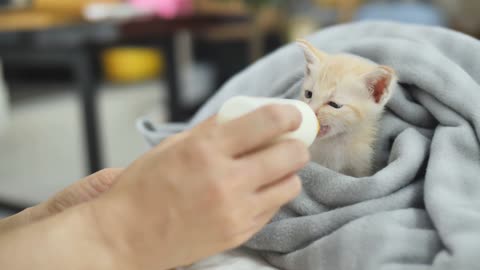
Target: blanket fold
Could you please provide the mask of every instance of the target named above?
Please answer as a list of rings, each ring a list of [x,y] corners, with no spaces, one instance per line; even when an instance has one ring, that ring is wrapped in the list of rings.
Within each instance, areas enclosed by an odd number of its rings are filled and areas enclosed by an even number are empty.
[[[295,270],[342,269],[478,269],[480,265],[480,155],[480,42],[462,34],[439,28],[384,22],[365,22],[331,27],[311,36],[307,39],[317,47],[330,53],[352,53],[395,68],[400,82],[381,122],[375,152],[375,172],[371,177],[354,178],[337,173],[313,163],[306,166],[300,173],[303,183],[303,190],[300,196],[283,208],[271,222],[247,243],[247,247],[262,254],[268,261],[279,268]],[[290,44],[265,57],[233,78],[186,124],[173,127],[158,127],[146,129],[144,120],[139,122],[140,129],[153,145],[174,132],[189,128],[215,113],[224,101],[235,95],[268,96],[294,98],[298,95],[303,77],[304,60],[300,49]]]

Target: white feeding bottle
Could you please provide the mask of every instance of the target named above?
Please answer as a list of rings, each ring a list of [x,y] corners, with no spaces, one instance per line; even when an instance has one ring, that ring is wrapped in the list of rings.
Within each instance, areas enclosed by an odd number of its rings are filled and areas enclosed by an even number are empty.
[[[278,138],[279,140],[286,139],[296,139],[302,141],[305,145],[310,146],[314,141],[318,133],[319,128],[319,124],[316,116],[312,109],[304,102],[297,100],[274,98],[257,97],[237,96],[232,98],[231,98],[224,103],[220,109],[217,116],[217,120],[219,124],[235,119],[266,105],[272,104],[293,105],[298,109],[302,116],[302,122],[298,129],[283,135]]]

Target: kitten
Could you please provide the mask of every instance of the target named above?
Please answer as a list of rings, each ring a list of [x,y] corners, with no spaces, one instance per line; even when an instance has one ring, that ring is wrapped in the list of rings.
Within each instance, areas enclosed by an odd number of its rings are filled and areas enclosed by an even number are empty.
[[[350,176],[359,177],[371,175],[373,152],[373,146],[376,136],[378,122],[386,104],[392,95],[397,80],[394,70],[389,67],[379,65],[357,56],[344,54],[329,55],[317,49],[305,40],[300,40],[296,42],[302,47],[306,61],[305,77],[300,99],[308,104],[315,112],[319,121],[320,129],[317,138],[311,148],[312,160],[330,169]]]
[[[397,80],[393,69],[375,64],[365,59],[351,55],[328,55],[316,49],[306,41],[300,39],[299,43],[303,49],[307,62],[304,83],[300,99],[309,104],[316,113],[321,126],[318,136],[311,148],[313,161],[333,170],[346,174],[358,177],[370,174],[373,150],[372,146],[376,134],[377,124],[385,105],[390,98]],[[265,270],[277,270],[258,256],[244,250],[239,249],[222,253],[185,268],[181,268],[177,270],[248,270],[252,269]]]

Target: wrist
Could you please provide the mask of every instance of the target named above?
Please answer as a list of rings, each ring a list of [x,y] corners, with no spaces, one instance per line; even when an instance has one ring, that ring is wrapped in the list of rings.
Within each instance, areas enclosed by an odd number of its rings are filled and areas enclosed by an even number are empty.
[[[97,229],[93,219],[90,208],[83,205],[68,210],[57,215],[46,218],[21,226],[0,233],[0,265],[6,269],[66,269],[70,268],[81,269],[102,269],[106,270],[129,269],[119,260],[117,255],[112,251],[103,239],[101,234]],[[20,259],[19,254],[28,254],[28,260]],[[40,249],[38,245],[42,245]]]
[[[78,207],[78,215],[82,221],[82,225],[90,229],[88,233],[98,245],[99,250],[103,253],[106,259],[113,268],[111,269],[139,269],[135,267],[132,254],[128,247],[128,244],[119,232],[121,232],[121,225],[112,223],[112,221],[109,216],[104,214],[105,210],[102,203],[95,200]]]
[[[13,229],[17,229],[23,226],[25,226],[49,216],[45,213],[44,208],[44,203],[34,206],[27,208],[20,212],[16,214],[0,220],[0,232],[4,232]]]
[[[121,201],[117,196],[110,194],[109,194],[90,203],[88,212],[91,219],[98,230],[98,233],[106,247],[117,257],[122,259],[122,269],[170,269],[174,267],[172,252],[174,252],[167,238],[166,227],[163,222],[154,222],[150,216],[139,208],[136,203],[132,202],[130,196],[122,196]]]
[[[90,203],[85,203],[61,213],[52,219],[63,216],[61,222],[55,222],[63,228],[55,228],[52,234],[52,238],[67,239],[73,240],[74,248],[66,253],[66,258],[76,256],[80,260],[86,261],[87,269],[135,269],[129,267],[128,262],[125,256],[121,256],[116,248],[106,236],[103,229],[99,226],[94,209]],[[63,244],[68,246],[68,242]],[[72,254],[67,253],[72,251]]]

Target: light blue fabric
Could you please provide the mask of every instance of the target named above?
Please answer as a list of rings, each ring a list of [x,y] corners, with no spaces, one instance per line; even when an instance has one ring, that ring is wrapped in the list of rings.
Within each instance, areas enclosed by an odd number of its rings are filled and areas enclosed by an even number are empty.
[[[388,105],[388,111],[381,120],[378,141],[376,145],[376,173],[369,177],[354,178],[337,173],[314,163],[307,165],[300,173],[303,185],[303,193],[279,212],[272,222],[247,243],[248,247],[264,255],[269,262],[284,270],[414,270],[425,269],[468,270],[479,269],[480,263],[480,84],[480,42],[468,36],[441,28],[382,22],[364,22],[328,28],[307,38],[316,46],[330,53],[348,52],[394,68],[399,76],[400,85]],[[156,143],[176,131],[189,128],[217,112],[224,101],[235,95],[270,96],[292,98],[298,96],[302,83],[305,64],[301,49],[292,43],[257,62],[227,82],[220,90],[195,116],[190,123],[170,129],[157,125],[156,131],[143,132],[150,141]]]

